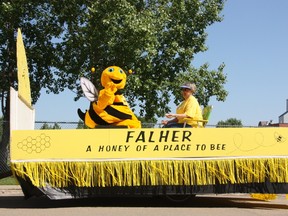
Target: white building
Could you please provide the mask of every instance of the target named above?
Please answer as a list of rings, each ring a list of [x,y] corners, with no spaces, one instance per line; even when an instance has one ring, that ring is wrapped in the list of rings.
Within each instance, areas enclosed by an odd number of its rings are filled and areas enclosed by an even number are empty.
[[[281,124],[286,123],[288,123],[288,98],[286,101],[286,112],[285,112],[281,115],[279,117],[279,123],[283,123]]]

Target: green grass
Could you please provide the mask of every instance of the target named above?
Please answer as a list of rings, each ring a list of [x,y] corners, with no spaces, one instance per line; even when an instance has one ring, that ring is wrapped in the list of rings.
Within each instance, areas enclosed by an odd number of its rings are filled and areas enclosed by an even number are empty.
[[[18,185],[19,184],[17,180],[12,176],[8,177],[5,178],[1,179],[0,180],[0,185]]]

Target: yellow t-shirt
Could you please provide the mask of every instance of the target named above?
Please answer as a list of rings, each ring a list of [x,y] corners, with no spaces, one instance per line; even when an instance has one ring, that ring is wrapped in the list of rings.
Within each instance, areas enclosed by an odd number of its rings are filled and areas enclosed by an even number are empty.
[[[183,123],[185,122],[193,127],[197,127],[198,124],[197,121],[193,121],[193,119],[196,120],[201,120],[203,119],[202,114],[202,110],[196,98],[192,95],[190,97],[182,102],[181,103],[177,108],[176,111],[177,114],[185,114],[190,117],[188,118],[178,118],[178,123]],[[202,123],[199,123],[199,125],[202,125]]]

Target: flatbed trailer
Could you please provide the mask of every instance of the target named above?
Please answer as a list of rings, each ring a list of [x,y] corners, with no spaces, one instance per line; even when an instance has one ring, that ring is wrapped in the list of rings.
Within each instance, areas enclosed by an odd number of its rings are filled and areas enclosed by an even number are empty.
[[[162,128],[128,129],[86,129],[64,130],[22,130],[12,131],[11,144],[11,167],[14,174],[18,179],[26,197],[43,194],[52,199],[106,196],[179,195],[194,195],[206,193],[261,193],[284,194],[288,193],[288,148],[287,142],[288,130],[284,128],[270,128],[189,128],[167,129]]]
[[[288,194],[288,129],[275,127],[241,128],[141,128],[134,129],[124,128],[112,128],[106,127],[95,129],[47,130],[34,130],[35,111],[31,105],[31,97],[29,77],[25,52],[20,29],[17,40],[18,84],[18,92],[11,88],[10,117],[11,115],[10,163],[13,174],[18,180],[26,198],[33,196],[46,196],[52,199],[61,199],[112,196],[173,196],[194,195],[208,193],[249,193],[272,194]]]

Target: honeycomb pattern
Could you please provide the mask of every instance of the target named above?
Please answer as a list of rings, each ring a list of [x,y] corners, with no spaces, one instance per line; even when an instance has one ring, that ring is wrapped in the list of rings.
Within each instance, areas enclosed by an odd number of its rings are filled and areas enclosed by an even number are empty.
[[[17,144],[17,147],[30,154],[33,152],[40,153],[45,150],[45,149],[50,147],[51,145],[50,141],[51,139],[50,137],[45,135],[46,134],[42,134],[33,139],[31,136],[30,136],[25,139]]]

